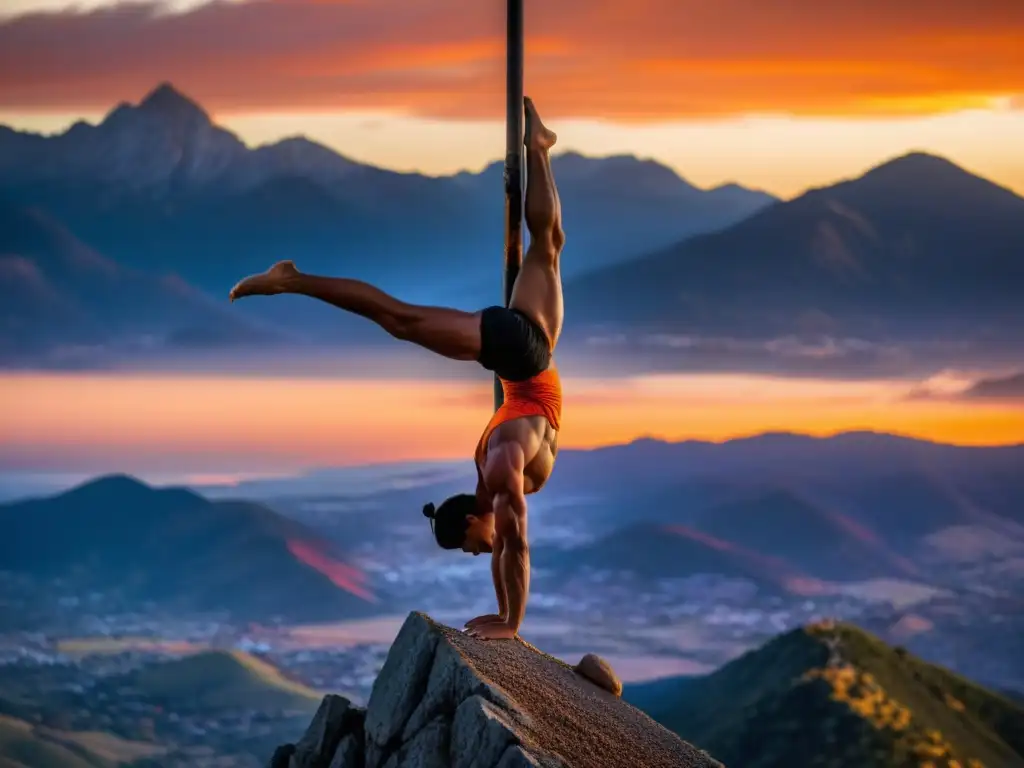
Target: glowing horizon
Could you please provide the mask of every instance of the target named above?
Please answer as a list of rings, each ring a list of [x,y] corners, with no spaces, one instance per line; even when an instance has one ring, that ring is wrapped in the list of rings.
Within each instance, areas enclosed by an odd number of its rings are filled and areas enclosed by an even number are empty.
[[[300,472],[314,467],[349,466],[423,460],[471,460],[472,450],[491,409],[491,390],[486,382],[235,378],[219,376],[122,375],[64,375],[12,374],[0,376],[0,464],[9,471],[102,473],[110,471],[218,475]],[[823,436],[860,429],[961,445],[1003,445],[1024,443],[1024,402],[963,403],[952,399],[916,399],[908,382],[877,381],[857,382],[782,379],[744,375],[704,375],[700,376],[649,376],[617,381],[565,379],[566,401],[561,446],[567,449],[624,443],[641,437],[719,441],[768,432],[792,432]]]

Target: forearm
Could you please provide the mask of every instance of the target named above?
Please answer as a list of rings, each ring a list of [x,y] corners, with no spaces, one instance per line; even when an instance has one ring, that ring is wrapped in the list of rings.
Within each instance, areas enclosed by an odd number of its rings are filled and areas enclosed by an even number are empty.
[[[497,538],[492,555],[491,568],[498,609],[498,615],[508,618],[508,598],[501,567],[502,555],[504,551],[503,542],[500,538]]]
[[[529,550],[526,533],[526,506],[525,497],[520,494],[500,495],[498,502],[507,506],[509,514],[507,518],[513,521],[502,533],[502,545],[503,549],[500,560],[501,578],[507,597],[507,622],[514,631],[518,631],[524,618],[529,593],[530,573]]]

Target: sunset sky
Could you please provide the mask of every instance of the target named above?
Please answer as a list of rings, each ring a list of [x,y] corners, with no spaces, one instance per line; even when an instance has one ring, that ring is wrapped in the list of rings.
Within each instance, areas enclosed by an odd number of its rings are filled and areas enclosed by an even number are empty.
[[[626,152],[661,160],[701,187],[733,181],[788,197],[853,174],[914,148],[939,154],[1024,194],[1024,4],[1019,0],[716,0],[564,0],[549,3],[527,0],[526,88],[560,137],[560,147],[598,155]],[[252,145],[303,133],[359,160],[397,169],[439,174],[478,168],[504,154],[504,3],[497,0],[252,0],[240,2],[144,2],[5,0],[0,5],[0,123],[43,132],[61,131],[76,119],[98,120],[119,101],[136,101],[161,81],[170,81]],[[0,466],[15,470],[242,472],[431,457],[467,457],[489,410],[488,382],[430,383],[409,396],[409,382],[183,375],[39,375],[0,375]],[[569,375],[564,446],[588,446],[645,436],[720,439],[777,428],[822,434],[848,429],[870,428],[970,444],[1024,441],[1024,410],[1019,402],[968,405],[955,398],[906,399],[916,382],[781,380],[746,375],[655,377],[616,381],[575,380]]]
[[[1016,0],[799,1],[567,0],[556,3],[527,2],[526,87],[563,137],[562,147],[595,154],[630,152],[662,160],[702,187],[735,180],[785,196],[861,172],[877,162],[915,148],[935,152],[1021,192],[1024,187],[1024,5]],[[61,130],[77,118],[98,119],[120,100],[136,101],[160,81],[169,80],[211,110],[216,119],[253,144],[304,133],[355,158],[394,168],[438,173],[477,168],[502,155],[504,3],[497,0],[251,0],[247,2],[123,2],[84,0],[67,11],[65,0],[5,0],[0,9],[0,123],[47,131]]]
[[[192,475],[236,475],[291,472],[305,468],[435,458],[468,460],[491,410],[491,389],[484,375],[477,381],[357,380],[133,374],[87,375],[22,375],[0,376],[0,419],[6,436],[0,447],[0,466],[19,471],[124,471]],[[569,448],[624,442],[639,437],[720,440],[768,431],[793,431],[818,435],[867,428],[968,445],[1024,442],[1024,409],[1019,401],[964,402],[953,397],[912,398],[914,387],[903,381],[856,382],[782,379],[747,375],[690,375],[611,380],[565,378],[566,406],[560,445]]]

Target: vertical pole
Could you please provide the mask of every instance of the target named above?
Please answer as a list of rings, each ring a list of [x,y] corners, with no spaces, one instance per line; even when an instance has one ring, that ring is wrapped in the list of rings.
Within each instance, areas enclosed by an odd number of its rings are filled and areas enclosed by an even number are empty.
[[[507,0],[506,149],[504,169],[505,203],[505,232],[504,251],[503,296],[505,307],[510,303],[512,290],[522,262],[524,134],[523,88],[524,52],[523,0]],[[502,405],[503,397],[500,381],[495,375],[494,386],[494,401],[496,410]]]

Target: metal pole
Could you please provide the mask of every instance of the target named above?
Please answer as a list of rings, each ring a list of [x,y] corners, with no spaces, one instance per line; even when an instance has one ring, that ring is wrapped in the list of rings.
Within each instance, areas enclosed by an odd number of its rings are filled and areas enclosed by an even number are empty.
[[[524,49],[523,0],[507,0],[506,135],[506,150],[504,170],[505,200],[505,232],[503,286],[503,296],[505,307],[510,303],[512,290],[522,262],[524,133],[523,92]],[[503,397],[500,381],[495,375],[494,386],[494,401],[496,410],[502,405]]]

